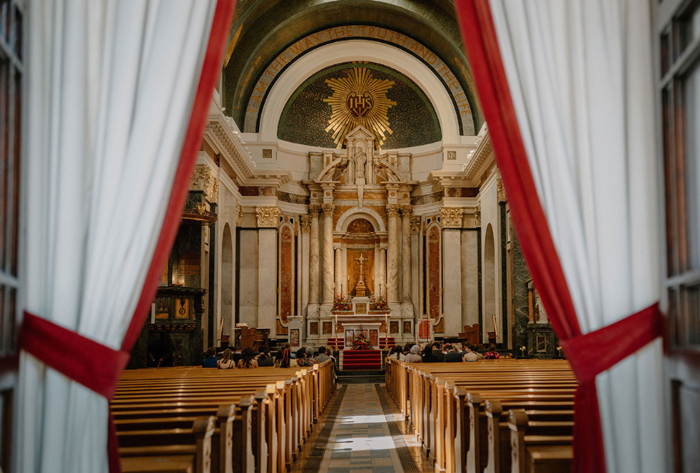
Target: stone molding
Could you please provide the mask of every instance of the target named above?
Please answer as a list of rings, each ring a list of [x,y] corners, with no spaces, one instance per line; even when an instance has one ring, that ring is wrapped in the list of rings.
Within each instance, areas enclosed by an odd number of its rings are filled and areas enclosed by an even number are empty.
[[[252,178],[255,172],[255,165],[251,157],[244,147],[240,134],[234,129],[235,125],[230,117],[226,117],[222,114],[208,116],[204,137],[207,142],[220,152],[233,169],[239,182]]]
[[[387,216],[390,217],[398,217],[399,215],[400,209],[399,205],[395,204],[390,204],[386,206]]]
[[[277,228],[279,224],[279,218],[281,214],[281,210],[275,206],[268,207],[256,207],[257,227],[262,228]]]
[[[309,233],[311,224],[311,216],[309,215],[301,215],[300,218],[300,225],[302,233]]]
[[[476,149],[470,152],[466,166],[465,164],[464,175],[468,181],[474,179],[481,169],[484,163],[493,151],[492,141],[485,122],[478,135],[476,143]]]
[[[412,216],[411,219],[411,233],[414,234],[419,234],[420,232],[422,220],[422,216]]]
[[[218,199],[219,187],[219,181],[215,176],[211,168],[207,165],[200,165],[195,168],[193,175],[190,189],[192,190],[204,192],[208,201],[212,203],[216,203]]]

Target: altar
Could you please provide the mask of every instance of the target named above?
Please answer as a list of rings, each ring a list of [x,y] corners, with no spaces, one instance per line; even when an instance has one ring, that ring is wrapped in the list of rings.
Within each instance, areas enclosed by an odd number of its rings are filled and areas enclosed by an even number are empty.
[[[378,348],[379,342],[379,336],[382,324],[383,323],[371,322],[357,322],[353,323],[346,323],[343,325],[344,335],[344,345],[345,349],[351,349],[353,346],[354,339],[361,334],[367,338],[374,349]]]

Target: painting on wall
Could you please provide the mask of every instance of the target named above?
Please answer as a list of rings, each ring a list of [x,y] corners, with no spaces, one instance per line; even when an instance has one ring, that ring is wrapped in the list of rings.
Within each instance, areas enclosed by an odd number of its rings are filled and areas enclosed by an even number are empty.
[[[299,329],[292,329],[290,333],[290,343],[293,347],[300,346],[300,338]]]

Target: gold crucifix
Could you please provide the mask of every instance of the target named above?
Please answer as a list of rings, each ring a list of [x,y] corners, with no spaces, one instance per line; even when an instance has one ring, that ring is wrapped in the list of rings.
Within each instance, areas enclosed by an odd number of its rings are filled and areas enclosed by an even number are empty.
[[[363,282],[363,264],[365,261],[369,261],[365,258],[364,258],[362,252],[360,256],[360,257],[356,259],[360,264],[360,282],[364,283]]]

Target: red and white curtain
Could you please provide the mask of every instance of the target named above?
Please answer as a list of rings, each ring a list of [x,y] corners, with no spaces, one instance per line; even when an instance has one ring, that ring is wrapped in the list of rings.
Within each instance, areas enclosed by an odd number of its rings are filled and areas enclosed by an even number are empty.
[[[229,31],[235,0],[37,0],[28,2],[27,102],[23,194],[24,235],[22,280],[24,317],[20,330],[19,432],[15,443],[17,472],[93,473],[119,470],[118,458],[108,454],[116,451],[108,413],[108,401],[148,312],[163,267],[175,237]]]
[[[648,473],[664,471],[663,404],[661,378],[662,349],[660,340],[662,319],[658,309],[660,270],[659,185],[656,158],[652,41],[650,5],[633,0],[457,0],[457,9],[464,41],[523,251],[546,309],[580,383],[576,398],[574,445],[576,473]]]

